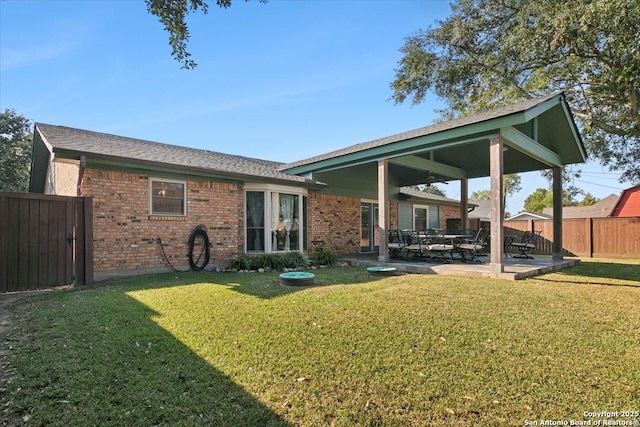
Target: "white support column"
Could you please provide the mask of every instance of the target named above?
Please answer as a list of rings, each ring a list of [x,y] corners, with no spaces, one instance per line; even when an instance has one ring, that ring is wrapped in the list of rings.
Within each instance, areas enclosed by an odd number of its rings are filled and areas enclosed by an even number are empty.
[[[461,221],[461,229],[465,230],[469,230],[468,209],[468,179],[464,178],[460,180],[461,188],[460,192],[461,196],[460,215]]]
[[[563,260],[563,215],[562,202],[563,196],[562,169],[561,167],[552,167],[553,177],[552,187],[553,195],[553,233],[552,256],[552,260]]]
[[[380,262],[389,262],[388,239],[388,232],[390,225],[390,210],[388,190],[388,159],[378,160],[378,195],[379,217],[379,256],[378,258]]]
[[[504,273],[503,256],[503,243],[504,239],[503,232],[504,205],[503,192],[503,149],[504,145],[502,136],[498,136],[490,139],[490,154],[491,210],[491,242],[490,271],[494,274]]]

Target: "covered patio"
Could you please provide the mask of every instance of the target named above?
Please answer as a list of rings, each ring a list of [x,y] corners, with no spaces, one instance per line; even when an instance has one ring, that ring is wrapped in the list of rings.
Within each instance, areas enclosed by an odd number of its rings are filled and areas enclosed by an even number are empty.
[[[563,269],[577,265],[580,261],[576,259],[553,259],[548,256],[543,256],[532,259],[526,259],[504,258],[503,263],[503,272],[496,274],[490,270],[490,264],[468,263],[441,263],[427,262],[420,260],[413,260],[391,259],[387,262],[381,263],[374,254],[363,254],[355,256],[342,257],[344,261],[356,266],[383,266],[395,268],[398,273],[458,275],[481,277],[494,277],[507,280],[519,280]]]
[[[586,151],[564,96],[560,93],[532,99],[508,106],[429,126],[353,146],[283,166],[282,171],[327,183],[330,193],[377,200],[379,208],[379,231],[380,241],[377,262],[383,264],[390,262],[388,240],[391,199],[398,199],[400,187],[439,182],[459,182],[461,195],[460,206],[461,228],[468,228],[468,179],[490,176],[491,192],[490,256],[487,264],[470,266],[484,275],[500,277],[517,273],[519,266],[504,257],[504,220],[503,177],[505,173],[517,173],[550,169],[553,173],[553,249],[550,260],[554,266],[570,266],[562,259],[562,166],[586,161]],[[455,272],[470,270],[463,265],[442,267]],[[518,260],[518,264],[537,264],[539,260]]]

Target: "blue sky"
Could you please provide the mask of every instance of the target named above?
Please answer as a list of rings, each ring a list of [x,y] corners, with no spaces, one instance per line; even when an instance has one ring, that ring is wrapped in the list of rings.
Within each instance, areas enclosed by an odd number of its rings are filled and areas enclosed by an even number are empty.
[[[191,38],[188,48],[198,66],[195,70],[185,70],[171,57],[167,34],[155,17],[147,13],[143,0],[59,1],[0,0],[0,108],[13,108],[29,120],[278,161],[289,162],[431,124],[443,104],[433,95],[419,106],[393,105],[390,87],[404,38],[450,14],[449,1],[355,0],[350,1],[272,0],[266,4],[236,0],[230,9],[222,10],[212,4],[208,15],[190,15]],[[595,164],[587,164],[578,185],[601,199],[626,187],[617,181],[618,176]],[[511,214],[521,211],[525,198],[539,187],[547,187],[547,182],[537,173],[523,174],[523,190],[507,202]],[[488,179],[471,180],[470,192],[489,188]],[[459,184],[441,185],[448,197],[459,198]]]

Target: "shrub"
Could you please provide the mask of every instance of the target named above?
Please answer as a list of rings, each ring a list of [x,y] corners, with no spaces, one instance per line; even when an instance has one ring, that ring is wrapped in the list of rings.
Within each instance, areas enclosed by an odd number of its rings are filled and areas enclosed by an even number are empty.
[[[316,264],[330,266],[334,266],[337,262],[337,256],[333,252],[325,250],[319,248],[313,255],[313,260]]]
[[[310,265],[310,261],[307,255],[302,252],[289,252],[285,254],[284,253],[285,267],[290,268],[306,268]]]
[[[270,268],[273,270],[280,270],[286,266],[286,260],[282,254],[264,254],[257,258],[256,259],[256,268]]]
[[[227,264],[227,268],[229,269],[244,270],[248,270],[252,268],[254,263],[253,259],[245,255],[241,255],[231,259]]]

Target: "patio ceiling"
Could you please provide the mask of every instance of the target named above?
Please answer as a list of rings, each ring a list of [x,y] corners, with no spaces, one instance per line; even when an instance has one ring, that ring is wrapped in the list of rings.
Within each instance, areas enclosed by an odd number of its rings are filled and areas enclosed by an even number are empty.
[[[552,167],[584,162],[587,158],[585,149],[563,94],[555,94],[522,102],[517,104],[426,127],[357,145],[283,166],[280,170],[314,179],[328,184],[331,192],[348,193],[355,189],[366,192],[376,192],[376,170],[378,160],[389,159],[389,183],[398,186],[425,184],[431,179],[435,181],[449,181],[490,176],[489,140],[497,136],[503,137],[506,150],[503,154],[504,173],[517,173],[548,169]]]

